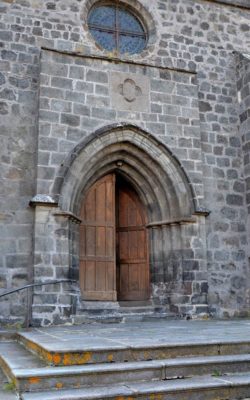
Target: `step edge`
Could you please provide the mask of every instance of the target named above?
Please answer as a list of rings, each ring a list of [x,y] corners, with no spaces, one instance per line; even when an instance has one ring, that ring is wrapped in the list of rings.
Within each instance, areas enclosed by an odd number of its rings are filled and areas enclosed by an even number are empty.
[[[153,392],[151,388],[143,388],[135,389],[133,388],[144,384],[142,382],[125,385],[120,385],[116,392],[109,395],[113,397],[121,395],[121,389],[125,389],[127,393],[122,393],[123,396],[136,395],[145,395],[155,393],[161,393],[172,394],[185,392],[190,391],[194,392],[199,390],[200,391],[204,391],[208,389],[213,389],[241,387],[244,388],[250,386],[250,373],[249,378],[246,382],[236,381],[232,382],[219,380],[218,378],[214,378],[214,382],[206,382],[202,383],[192,382],[192,378],[185,380],[185,385],[184,385],[174,388],[167,388],[157,387],[158,385],[162,385],[162,381],[155,381],[155,388]],[[75,392],[75,394],[81,396],[81,392],[86,394],[86,388],[82,388],[80,389],[71,389],[70,392]],[[23,393],[22,400],[28,399],[27,400],[31,399],[32,392],[28,393]],[[67,395],[68,390],[57,390],[54,394],[60,395],[61,394]],[[99,389],[110,388],[115,387],[110,385],[97,387]],[[39,392],[40,395],[51,393],[51,391],[45,391],[43,392]],[[100,396],[94,395],[92,399],[100,399]],[[80,399],[80,397],[74,397],[75,400]],[[204,381],[208,377],[203,376]],[[102,398],[103,399],[107,396],[104,394]],[[186,385],[188,381],[191,385]],[[236,374],[232,376],[236,377]],[[91,400],[90,396],[89,399]]]
[[[20,379],[26,379],[34,376],[42,378],[50,377],[63,376],[66,374],[71,376],[79,374],[88,375],[106,373],[120,373],[128,371],[137,371],[153,369],[166,368],[186,367],[210,365],[232,364],[237,363],[237,364],[250,362],[250,355],[245,355],[233,356],[210,356],[212,359],[208,357],[202,359],[196,356],[197,360],[188,358],[185,360],[184,358],[161,360],[130,362],[132,363],[113,363],[108,365],[98,364],[85,365],[62,367],[46,367],[27,369],[18,369],[12,368],[12,372],[15,378]]]
[[[193,348],[201,347],[205,346],[206,347],[214,346],[249,345],[250,347],[250,341],[234,341],[224,342],[212,341],[208,343],[207,342],[193,343],[190,342],[182,343],[158,344],[156,343],[149,346],[145,345],[141,346],[142,345],[121,345],[111,346],[103,348],[104,347],[96,348],[98,347],[93,348],[89,347],[87,348],[67,349],[63,350],[63,349],[54,350],[49,348],[44,345],[39,344],[33,339],[28,338],[21,334],[17,334],[21,342],[26,346],[26,342],[30,343],[34,345],[38,348],[51,354],[79,353],[88,351],[89,352],[99,352],[127,350],[134,350],[138,351],[141,350],[145,350],[149,351],[150,350],[170,348],[169,349],[188,347]]]

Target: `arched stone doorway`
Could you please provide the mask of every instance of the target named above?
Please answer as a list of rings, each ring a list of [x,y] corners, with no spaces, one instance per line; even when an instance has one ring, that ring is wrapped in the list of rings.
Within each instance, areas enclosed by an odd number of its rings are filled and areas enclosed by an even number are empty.
[[[69,277],[79,280],[80,252],[81,241],[79,226],[71,222],[72,215],[79,219],[86,194],[99,180],[110,174],[122,177],[133,189],[145,209],[146,220],[145,225],[147,230],[148,240],[150,300],[156,306],[160,305],[178,313],[200,313],[207,308],[207,269],[205,223],[206,210],[202,208],[202,192],[199,184],[196,191],[196,182],[191,181],[179,161],[167,147],[150,134],[135,126],[122,125],[103,128],[78,144],[63,163],[52,188],[53,197],[58,199],[58,207],[63,211],[64,215],[69,215],[68,232]],[[112,298],[116,298],[119,287],[113,275]]]
[[[136,301],[149,300],[149,261],[148,256],[149,252],[146,226],[147,222],[146,209],[138,194],[131,184],[118,173],[110,173],[101,178],[90,187],[84,197],[80,214],[81,219],[79,247],[80,257],[79,277],[82,299],[87,300]]]

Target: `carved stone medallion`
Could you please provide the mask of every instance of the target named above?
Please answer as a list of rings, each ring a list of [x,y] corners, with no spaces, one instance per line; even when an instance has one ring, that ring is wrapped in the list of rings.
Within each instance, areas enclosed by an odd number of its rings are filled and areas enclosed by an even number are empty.
[[[117,109],[122,110],[138,111],[147,112],[149,107],[149,81],[147,77],[141,75],[117,73],[118,72],[111,74],[111,88],[112,106]]]
[[[118,90],[121,95],[123,96],[125,100],[129,102],[133,102],[135,101],[137,97],[142,95],[142,91],[140,87],[136,85],[135,81],[131,79],[125,79],[125,80],[122,85],[121,83],[118,87]]]

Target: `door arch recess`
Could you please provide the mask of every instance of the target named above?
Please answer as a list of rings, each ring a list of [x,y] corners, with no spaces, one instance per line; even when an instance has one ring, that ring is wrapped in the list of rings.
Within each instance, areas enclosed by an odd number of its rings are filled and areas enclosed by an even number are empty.
[[[158,302],[171,305],[179,302],[179,297],[184,295],[190,305],[192,298],[192,283],[193,277],[185,277],[183,266],[187,252],[189,258],[194,258],[193,253],[188,242],[186,232],[190,228],[184,224],[193,218],[196,234],[200,234],[196,216],[201,208],[193,186],[187,174],[179,161],[168,148],[149,133],[135,126],[124,124],[110,126],[97,131],[77,145],[62,166],[57,179],[53,188],[54,196],[58,198],[61,209],[78,215],[85,194],[93,184],[106,175],[112,173],[117,173],[129,182],[135,189],[145,206],[148,220],[151,288],[152,298]],[[79,263],[77,245],[72,246],[71,276],[76,277]],[[205,264],[201,262],[201,268]],[[196,267],[199,271],[200,266]]]

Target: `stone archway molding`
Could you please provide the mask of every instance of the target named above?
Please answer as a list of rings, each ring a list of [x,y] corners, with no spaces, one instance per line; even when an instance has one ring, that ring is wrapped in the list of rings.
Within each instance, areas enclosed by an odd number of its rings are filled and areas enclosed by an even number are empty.
[[[200,204],[200,200],[196,194],[190,179],[178,159],[168,148],[149,133],[134,125],[120,123],[107,126],[94,132],[91,136],[85,139],[76,146],[61,166],[52,191],[53,198],[57,198],[61,209],[78,215],[80,203],[85,191],[98,179],[108,173],[116,171],[123,175],[135,186],[148,209],[150,224],[169,223],[175,221],[188,221],[193,214],[208,213]]]

